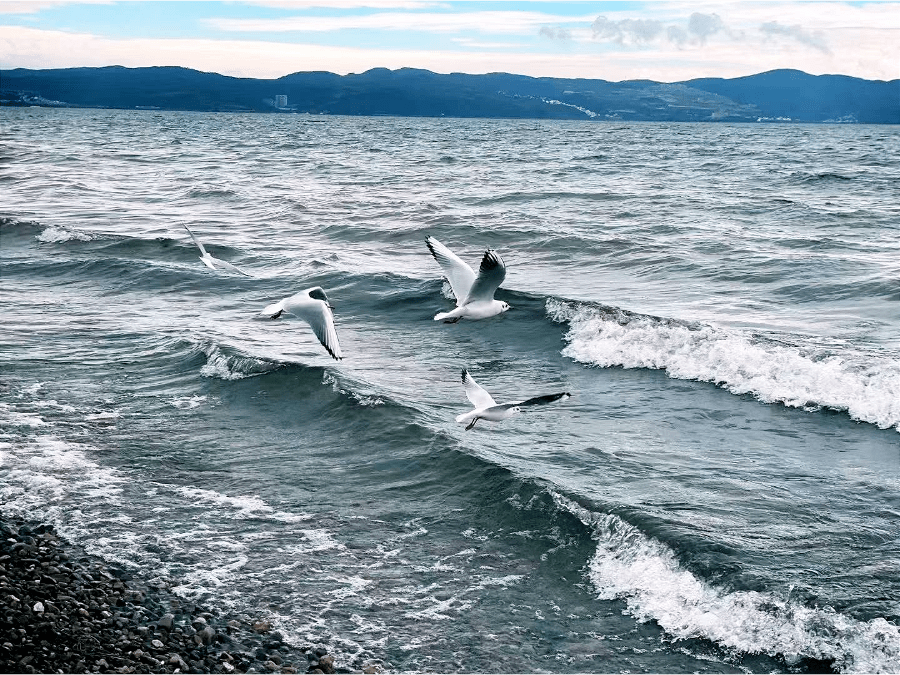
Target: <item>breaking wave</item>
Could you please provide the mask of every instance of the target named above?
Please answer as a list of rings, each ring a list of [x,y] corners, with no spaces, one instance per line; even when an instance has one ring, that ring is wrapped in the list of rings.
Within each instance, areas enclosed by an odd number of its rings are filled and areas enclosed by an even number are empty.
[[[549,298],[546,311],[553,321],[569,324],[568,343],[561,354],[580,362],[605,367],[664,369],[672,378],[712,382],[737,395],[749,394],[766,403],[778,403],[811,411],[823,408],[844,411],[856,420],[873,424],[883,429],[895,428],[900,432],[900,364],[896,360],[865,358],[837,353],[822,353],[749,336],[739,331],[627,313],[616,309]]]
[[[900,628],[882,618],[859,622],[828,607],[810,607],[770,592],[728,591],[711,585],[680,566],[672,550],[614,514],[596,514],[556,493],[554,499],[560,508],[570,512],[592,529],[598,547],[588,566],[588,577],[602,599],[625,601],[629,613],[640,621],[655,621],[676,640],[707,639],[725,648],[748,654],[765,654],[782,659],[789,668],[811,659],[827,662],[840,672],[900,672]]]

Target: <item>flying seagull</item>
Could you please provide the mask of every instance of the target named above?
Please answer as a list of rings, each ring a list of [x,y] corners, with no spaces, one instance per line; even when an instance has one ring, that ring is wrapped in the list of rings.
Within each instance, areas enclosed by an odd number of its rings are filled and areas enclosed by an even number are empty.
[[[462,381],[468,398],[475,407],[472,411],[456,416],[456,423],[468,423],[465,430],[471,430],[479,419],[484,419],[490,421],[500,421],[508,418],[519,412],[525,407],[550,403],[559,400],[565,400],[571,396],[568,392],[557,393],[530,398],[526,400],[497,404],[492,397],[486,390],[476,383],[467,370],[462,369]]]
[[[498,254],[492,249],[488,249],[483,256],[477,277],[471,267],[433,237],[429,236],[425,241],[434,259],[438,262],[449,282],[457,301],[456,310],[436,314],[433,320],[455,323],[463,318],[475,320],[491,317],[511,309],[506,302],[495,300],[493,295],[506,276],[506,266]]]
[[[334,323],[332,308],[323,289],[317,286],[295,294],[265,307],[259,315],[273,319],[277,319],[284,313],[292,314],[308,322],[317,338],[334,359],[339,360],[343,358]]]
[[[202,243],[196,237],[186,224],[182,223],[185,228],[202,254],[200,258],[203,263],[212,270],[222,269],[238,273],[249,277],[250,275],[230,263],[214,257],[206,251]]]

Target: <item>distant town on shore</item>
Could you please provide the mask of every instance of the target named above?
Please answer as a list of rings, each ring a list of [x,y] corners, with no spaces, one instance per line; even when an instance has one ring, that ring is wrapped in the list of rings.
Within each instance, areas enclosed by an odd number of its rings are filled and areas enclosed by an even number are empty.
[[[734,79],[706,78],[670,83],[641,80],[611,82],[600,79],[536,78],[504,73],[479,74],[439,74],[419,69],[373,69],[360,74],[339,75],[327,72],[299,72],[276,79],[237,78],[179,67],[110,67],[36,70],[24,69],[0,70],[0,107],[31,106],[192,111],[408,116],[647,121],[764,122],[900,124],[900,80],[875,81],[839,75],[812,75],[796,70],[777,70]]]

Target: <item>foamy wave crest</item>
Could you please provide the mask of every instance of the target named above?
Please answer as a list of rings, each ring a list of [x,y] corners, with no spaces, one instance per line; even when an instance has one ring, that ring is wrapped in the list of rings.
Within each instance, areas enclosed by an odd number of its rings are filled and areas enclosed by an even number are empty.
[[[237,380],[262,374],[277,369],[277,365],[265,360],[236,354],[228,355],[217,344],[209,344],[201,348],[207,357],[207,361],[200,369],[201,376],[226,380]]]
[[[827,408],[845,411],[854,419],[874,424],[881,428],[900,428],[900,362],[893,360],[861,360],[837,355],[813,356],[796,347],[756,341],[737,331],[656,318],[558,300],[548,299],[547,314],[555,321],[569,324],[568,345],[561,353],[577,361],[608,367],[665,369],[671,378],[712,382],[736,394],[752,394],[762,401],[807,409]]]
[[[254,495],[233,496],[206,489],[183,486],[174,488],[175,492],[187,498],[192,503],[201,505],[205,508],[215,508],[221,515],[231,519],[240,520],[258,518],[274,520],[287,523],[297,523],[309,520],[311,516],[305,513],[290,513],[277,510],[264,501],[261,497]]]
[[[72,229],[50,226],[45,229],[41,234],[36,237],[39,241],[46,243],[60,243],[70,241],[91,241],[95,238],[91,234]]]
[[[384,399],[374,394],[366,394],[348,390],[342,388],[337,380],[333,375],[326,371],[323,376],[323,384],[331,385],[333,391],[344,396],[350,396],[360,405],[364,407],[372,407],[386,404]]]
[[[169,402],[172,406],[182,410],[188,410],[196,408],[200,406],[207,401],[207,395],[194,395],[189,397],[185,396],[181,397],[177,397]]]
[[[788,665],[807,659],[832,661],[841,672],[900,673],[900,628],[882,618],[861,622],[828,608],[809,607],[767,593],[738,591],[728,592],[708,584],[681,567],[669,548],[613,514],[598,515],[559,495],[553,494],[558,506],[572,513],[593,531],[598,548],[589,565],[588,575],[601,598],[624,600],[630,614],[641,621],[655,620],[674,639],[707,639],[724,647],[749,654],[766,654],[784,659]]]

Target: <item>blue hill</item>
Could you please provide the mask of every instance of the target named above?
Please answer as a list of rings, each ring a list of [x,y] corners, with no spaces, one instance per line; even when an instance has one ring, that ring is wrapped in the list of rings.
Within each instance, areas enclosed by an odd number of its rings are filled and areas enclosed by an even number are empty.
[[[114,67],[37,70],[20,69],[0,70],[0,105],[26,105],[216,111],[297,112],[326,114],[672,121],[739,121],[784,120],[814,122],[900,123],[900,80],[874,81],[836,75],[814,76],[795,70],[780,70],[734,79],[705,78],[676,83],[662,83],[646,80],[612,82],[596,79],[538,78],[502,73],[480,75],[438,74],[425,70],[405,68],[394,71],[380,68],[343,76],[327,72],[299,72],[277,79],[237,78],[177,67],[128,68]]]

